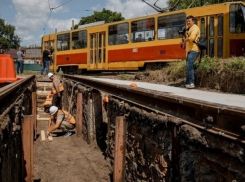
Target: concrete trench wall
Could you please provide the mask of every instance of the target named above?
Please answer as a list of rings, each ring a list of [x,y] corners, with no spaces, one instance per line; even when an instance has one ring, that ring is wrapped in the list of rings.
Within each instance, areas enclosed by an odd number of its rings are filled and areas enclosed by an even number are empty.
[[[24,93],[20,93],[24,90],[20,89],[17,93],[12,94],[3,100],[1,100],[0,119],[0,182],[18,182],[23,181],[23,178],[25,178],[25,172],[24,168],[25,162],[23,159],[22,136],[22,122],[24,115],[32,115],[32,93],[35,89],[34,81],[25,91]]]
[[[245,150],[245,146],[236,141],[230,140],[218,135],[212,134],[185,124],[178,125],[180,122],[173,117],[163,116],[155,112],[150,111],[112,97],[111,96],[108,103],[102,102],[105,94],[88,87],[79,85],[74,88],[74,93],[83,93],[83,112],[82,135],[84,140],[91,144],[95,144],[101,148],[105,155],[110,161],[112,173],[113,172],[115,149],[115,139],[116,117],[121,116],[125,116],[126,128],[126,139],[125,144],[126,146],[125,181],[130,182],[172,182],[176,181],[187,182],[198,182],[223,181],[241,182],[245,181],[245,158],[244,154]],[[71,96],[71,89],[74,84],[66,80],[67,94],[65,101]],[[75,102],[76,94],[74,94],[74,104]]]

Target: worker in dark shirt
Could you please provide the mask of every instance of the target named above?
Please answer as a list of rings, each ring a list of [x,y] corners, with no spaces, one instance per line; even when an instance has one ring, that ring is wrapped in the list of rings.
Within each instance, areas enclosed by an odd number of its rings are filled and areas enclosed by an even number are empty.
[[[43,63],[42,61],[43,67],[41,70],[41,74],[42,76],[45,68],[46,70],[46,75],[48,75],[49,71],[50,60],[50,56],[51,58],[52,56],[49,51],[47,46],[46,48],[43,52],[43,61],[42,59]]]

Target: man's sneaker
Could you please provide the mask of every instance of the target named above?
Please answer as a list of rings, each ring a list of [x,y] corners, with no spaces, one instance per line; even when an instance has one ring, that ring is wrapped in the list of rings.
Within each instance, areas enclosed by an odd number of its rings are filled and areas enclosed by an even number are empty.
[[[192,89],[196,87],[195,86],[192,82],[191,84],[187,84],[185,87],[188,89]]]
[[[73,134],[69,131],[67,132],[63,135],[63,137],[67,137],[72,135]]]

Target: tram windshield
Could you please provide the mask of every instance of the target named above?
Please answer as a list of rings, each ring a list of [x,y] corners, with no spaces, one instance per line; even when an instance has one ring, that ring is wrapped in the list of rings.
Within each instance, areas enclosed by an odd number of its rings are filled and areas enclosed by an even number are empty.
[[[245,6],[241,4],[231,4],[230,7],[230,32],[233,33],[245,33]]]

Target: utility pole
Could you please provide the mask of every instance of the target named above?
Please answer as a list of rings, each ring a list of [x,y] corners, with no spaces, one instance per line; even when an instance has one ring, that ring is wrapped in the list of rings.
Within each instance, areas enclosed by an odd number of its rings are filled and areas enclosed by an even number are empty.
[[[36,43],[34,46],[35,58],[35,63],[36,61]]]

